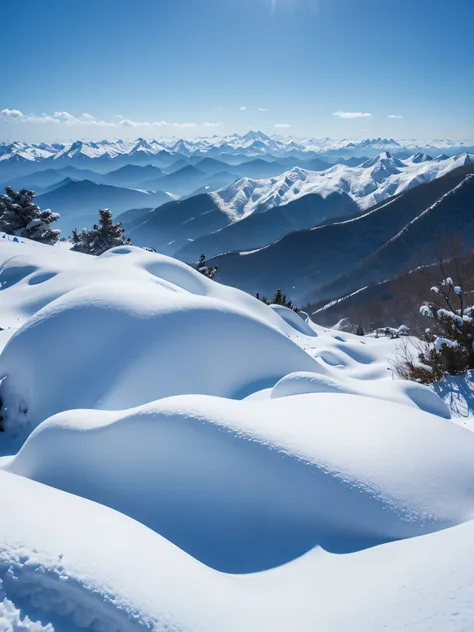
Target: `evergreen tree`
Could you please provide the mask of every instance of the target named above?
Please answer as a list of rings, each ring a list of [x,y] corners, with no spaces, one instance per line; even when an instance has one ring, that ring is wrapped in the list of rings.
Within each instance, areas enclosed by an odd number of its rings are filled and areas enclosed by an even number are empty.
[[[299,309],[295,306],[294,306],[291,300],[287,300],[287,294],[283,293],[281,289],[277,289],[273,300],[273,304],[281,305],[286,307],[296,312]]]
[[[51,224],[59,219],[59,214],[51,212],[50,209],[42,210],[33,202],[35,194],[32,190],[22,189],[18,192],[14,191],[11,187],[5,187],[5,194],[0,195],[0,231],[13,235],[26,238],[43,243],[52,245],[59,241],[60,231],[51,228]]]
[[[83,229],[80,233],[74,228],[72,232],[72,241],[73,245],[72,250],[88,254],[99,255],[112,248],[123,245],[131,245],[131,240],[124,236],[124,229],[120,222],[113,222],[111,210],[107,209],[99,210],[99,219],[98,224],[94,224],[93,229]]]
[[[219,270],[218,266],[208,267],[206,263],[206,258],[205,254],[201,254],[197,268],[198,271],[205,276],[213,280],[214,280],[215,275]]]
[[[268,300],[265,296],[261,297],[259,293],[256,294],[256,298],[264,303],[268,305],[272,304],[281,305],[286,307],[296,312],[300,310],[295,306],[294,306],[291,300],[287,300],[287,296],[283,293],[281,289],[277,289],[277,290],[272,301]]]
[[[280,305],[285,305],[286,301],[286,295],[283,294],[281,289],[277,289],[273,300],[273,304]]]

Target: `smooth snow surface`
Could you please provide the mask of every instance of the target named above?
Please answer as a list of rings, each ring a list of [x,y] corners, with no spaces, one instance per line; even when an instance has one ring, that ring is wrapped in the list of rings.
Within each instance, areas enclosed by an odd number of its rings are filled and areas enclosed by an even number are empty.
[[[432,388],[393,379],[387,363],[398,342],[315,326],[307,317],[280,306],[268,306],[241,291],[219,285],[174,259],[131,247],[116,248],[97,258],[35,243],[0,241],[0,394],[4,432],[0,433],[0,632],[125,632],[142,629],[163,632],[302,632],[445,631],[470,632],[474,618],[474,522],[474,433],[449,418],[451,410]]]

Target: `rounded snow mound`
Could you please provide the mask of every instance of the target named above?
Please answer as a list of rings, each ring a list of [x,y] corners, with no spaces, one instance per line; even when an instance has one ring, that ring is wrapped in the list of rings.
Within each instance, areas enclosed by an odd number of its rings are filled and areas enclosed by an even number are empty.
[[[0,259],[5,261],[0,267],[0,290],[3,294],[0,326],[10,325],[16,327],[48,304],[70,292],[100,282],[106,285],[120,281],[125,295],[130,285],[149,283],[148,294],[154,293],[157,286],[179,293],[188,293],[215,298],[238,306],[289,335],[294,331],[285,321],[260,301],[240,290],[214,282],[191,267],[170,257],[131,246],[121,246],[110,250],[98,257],[91,256],[28,241],[19,245],[8,242],[0,244]]]
[[[273,399],[310,393],[332,393],[361,395],[416,407],[422,410],[449,420],[451,416],[450,410],[439,396],[431,389],[421,384],[400,380],[392,380],[366,381],[354,379],[346,376],[338,377],[334,375],[323,375],[318,366],[318,373],[296,372],[283,377],[271,390],[270,397]]]
[[[374,632],[382,630],[444,630],[469,631],[472,626],[472,606],[474,521],[422,537],[395,542],[347,555],[333,555],[318,548],[297,560],[264,573],[254,573],[238,577],[218,572],[200,563],[140,523],[104,506],[7,472],[0,471],[0,504],[3,510],[0,525],[0,576],[2,583],[0,607],[0,629],[12,632],[76,632],[80,630],[134,632],[138,630],[208,632],[314,631],[339,632],[343,630]],[[344,594],[344,607],[336,607]]]
[[[271,304],[270,307],[276,313],[289,325],[294,329],[300,333],[309,336],[317,336],[317,334],[309,325],[306,321],[307,314],[302,315],[284,306],[275,304]]]
[[[162,286],[141,282],[131,284],[109,281],[74,290],[52,302],[37,313],[10,339],[0,357],[0,393],[3,403],[6,427],[25,426],[33,427],[54,413],[74,408],[126,409],[167,396],[187,393],[209,394],[233,398],[241,398],[256,390],[272,386],[283,376],[296,370],[311,370],[317,362],[279,330],[244,309],[218,299],[170,290]]]
[[[241,401],[190,395],[164,399],[127,411],[76,410],[63,412],[44,422],[32,433],[16,457],[6,467],[9,471],[106,505],[145,524],[209,566],[229,572],[248,572],[273,567],[295,558],[316,545],[338,554],[363,549],[391,540],[407,538],[448,527],[471,518],[474,501],[474,433],[415,408],[364,396],[347,394],[341,397],[339,392],[311,394],[266,401]],[[400,454],[404,460],[404,468],[399,465]]]

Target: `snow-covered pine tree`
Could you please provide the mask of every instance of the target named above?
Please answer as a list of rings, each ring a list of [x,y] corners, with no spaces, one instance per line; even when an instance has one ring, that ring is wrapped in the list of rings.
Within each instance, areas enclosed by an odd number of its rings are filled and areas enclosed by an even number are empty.
[[[421,316],[431,319],[431,327],[425,329],[423,339],[414,344],[416,354],[406,344],[401,348],[399,356],[392,365],[398,377],[425,383],[429,383],[441,380],[446,375],[460,375],[474,368],[474,305],[472,305],[472,291],[465,291],[463,287],[448,276],[431,287],[431,298],[424,301],[420,308]],[[444,265],[442,261],[440,265],[442,272]]]
[[[430,366],[439,380],[445,373],[453,375],[465,373],[469,369],[474,368],[474,306],[468,304],[468,295],[459,284],[455,283],[449,276],[430,288],[434,298],[425,302],[420,308],[421,315],[430,318],[433,322],[433,326],[425,330],[425,339],[429,344],[428,350],[419,358],[425,365]]]
[[[35,194],[32,190],[22,189],[17,192],[10,187],[5,187],[5,194],[0,195],[0,231],[13,235],[26,238],[43,243],[52,245],[58,241],[60,236],[60,230],[50,228],[51,224],[59,219],[59,214],[51,212],[50,209],[42,210],[33,202]]]
[[[212,267],[208,267],[206,263],[206,254],[201,254],[199,262],[197,266],[197,270],[202,274],[213,280],[214,280],[215,275],[218,271],[218,266]]]
[[[99,219],[98,223],[94,225],[92,229],[84,229],[79,233],[75,228],[72,232],[72,241],[73,245],[72,250],[97,256],[110,249],[118,246],[131,244],[131,240],[124,236],[124,229],[119,221],[114,223],[110,209],[101,209],[99,212]]]

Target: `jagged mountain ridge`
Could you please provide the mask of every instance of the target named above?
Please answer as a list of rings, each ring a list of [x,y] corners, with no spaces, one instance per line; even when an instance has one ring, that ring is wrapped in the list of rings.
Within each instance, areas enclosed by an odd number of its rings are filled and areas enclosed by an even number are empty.
[[[163,152],[173,155],[200,155],[209,157],[216,155],[241,153],[255,156],[267,154],[282,155],[291,155],[291,152],[302,152],[308,154],[324,154],[332,152],[345,152],[349,156],[356,152],[377,154],[383,151],[400,151],[407,148],[413,154],[419,149],[443,150],[449,153],[459,153],[474,147],[474,140],[431,140],[425,141],[414,139],[372,138],[360,139],[305,138],[301,139],[276,135],[270,136],[261,132],[252,132],[242,135],[235,134],[224,137],[217,136],[192,139],[163,139],[111,140],[94,141],[78,140],[68,144],[54,143],[35,143],[13,142],[0,144],[0,162],[23,159],[32,163],[48,160],[59,162],[76,162],[101,159],[106,161],[116,159],[123,155],[133,158],[156,156]]]

